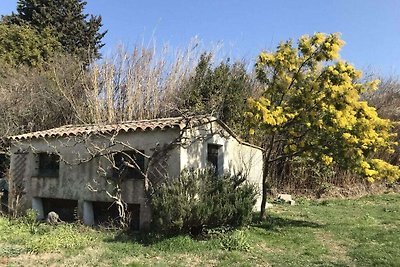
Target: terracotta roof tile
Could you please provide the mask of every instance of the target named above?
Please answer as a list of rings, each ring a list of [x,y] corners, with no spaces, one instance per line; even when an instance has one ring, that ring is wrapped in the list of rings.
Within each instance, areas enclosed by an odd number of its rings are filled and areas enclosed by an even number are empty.
[[[75,136],[89,134],[102,134],[135,131],[139,130],[144,131],[159,129],[162,130],[169,128],[177,128],[182,129],[186,127],[192,127],[218,120],[214,117],[210,116],[193,116],[191,117],[181,117],[165,118],[146,120],[131,121],[112,124],[103,124],[81,125],[68,125],[47,130],[12,136],[8,139],[15,140],[23,140],[35,138],[41,138]]]

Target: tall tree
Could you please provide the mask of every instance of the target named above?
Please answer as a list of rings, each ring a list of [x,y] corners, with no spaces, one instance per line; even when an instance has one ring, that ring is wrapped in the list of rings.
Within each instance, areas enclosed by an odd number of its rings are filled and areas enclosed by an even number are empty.
[[[38,66],[52,58],[56,53],[61,51],[61,45],[54,36],[52,36],[51,31],[47,28],[40,33],[28,25],[12,25],[0,24],[0,63],[6,63],[12,66],[25,65],[32,67]]]
[[[315,159],[327,165],[336,164],[356,171],[371,181],[382,179],[392,182],[400,178],[400,171],[398,166],[394,166],[374,156],[377,151],[390,151],[395,143],[391,131],[392,123],[388,120],[379,118],[375,109],[360,99],[360,93],[376,89],[378,81],[360,83],[361,73],[351,65],[339,59],[339,50],[344,43],[337,34],[325,35],[320,32],[311,37],[305,36],[299,39],[297,47],[293,45],[292,41],[282,42],[274,53],[261,52],[256,67],[258,78],[264,85],[263,96],[257,99],[249,98],[248,103],[249,109],[246,113],[253,128],[252,133],[262,136],[265,150],[264,159],[263,198],[261,210],[261,217],[265,216],[266,193],[268,189],[268,176],[271,172],[272,163],[282,159],[297,156],[302,156]]]
[[[211,114],[219,118],[239,134],[245,131],[243,122],[244,118],[243,110],[246,108],[246,99],[251,96],[252,85],[251,80],[246,71],[244,64],[240,62],[236,62],[232,64],[229,61],[223,62],[214,67],[211,61],[213,55],[209,54],[202,54],[194,73],[187,82],[180,96],[179,107],[182,110],[199,114]]]
[[[40,33],[47,28],[51,28],[58,41],[61,43],[65,52],[76,55],[86,62],[88,62],[92,59],[96,59],[100,57],[100,48],[104,45],[101,40],[107,32],[100,32],[101,25],[101,16],[94,16],[84,13],[85,1],[79,0],[19,0],[17,6],[17,13],[5,18],[6,22],[20,24],[28,24],[34,28]]]

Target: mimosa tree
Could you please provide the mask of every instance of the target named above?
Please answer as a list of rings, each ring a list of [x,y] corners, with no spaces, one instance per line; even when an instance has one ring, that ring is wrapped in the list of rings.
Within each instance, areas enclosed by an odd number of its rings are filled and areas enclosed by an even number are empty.
[[[264,155],[263,196],[261,211],[261,217],[265,217],[265,208],[268,186],[268,177],[271,173],[271,167],[273,162],[297,156],[316,159],[327,165],[336,164],[360,174],[371,182],[382,179],[392,182],[399,179],[400,171],[398,166],[394,166],[374,156],[379,151],[391,151],[393,146],[395,134],[391,133],[392,123],[388,120],[379,118],[375,109],[360,99],[360,94],[377,88],[379,81],[359,82],[362,74],[350,64],[341,60],[339,56],[339,52],[344,43],[340,38],[339,34],[326,35],[322,33],[317,33],[312,36],[302,36],[295,47],[291,41],[281,43],[275,52],[270,53],[266,52],[261,53],[256,64],[257,78],[264,86],[262,96],[256,99],[248,98],[248,109],[246,115],[251,126],[250,134],[254,134],[260,138],[265,150]]]

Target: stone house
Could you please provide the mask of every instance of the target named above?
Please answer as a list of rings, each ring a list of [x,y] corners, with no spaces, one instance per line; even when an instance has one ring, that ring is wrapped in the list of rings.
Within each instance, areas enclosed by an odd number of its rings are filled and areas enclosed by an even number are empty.
[[[151,211],[146,191],[149,185],[153,185],[164,179],[177,178],[184,169],[199,169],[211,167],[220,175],[227,172],[245,174],[249,182],[261,189],[262,173],[262,150],[258,147],[242,141],[222,122],[211,116],[193,116],[134,121],[115,124],[69,125],[48,130],[24,134],[10,137],[11,147],[9,202],[11,207],[23,209],[32,208],[37,210],[39,219],[44,219],[48,212],[56,211],[64,221],[80,218],[87,225],[97,224],[117,215],[113,197],[117,194],[128,204],[128,208],[132,213],[132,227],[138,229],[148,226],[151,221]],[[259,197],[255,209],[259,208],[261,202]]]

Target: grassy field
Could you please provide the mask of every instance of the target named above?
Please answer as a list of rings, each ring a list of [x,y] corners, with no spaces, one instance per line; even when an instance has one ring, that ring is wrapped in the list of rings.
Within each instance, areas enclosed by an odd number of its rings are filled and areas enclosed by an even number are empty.
[[[221,230],[209,235],[214,236],[206,240],[194,240],[186,235],[168,238],[129,236],[120,232],[100,231],[78,225],[63,225],[55,227],[43,224],[37,225],[29,219],[11,221],[0,217],[0,265],[11,266],[127,266],[289,266],[400,266],[400,194],[386,194],[378,196],[370,196],[352,200],[332,200],[318,201],[298,200],[297,206],[276,205],[271,209],[267,220],[261,223],[255,223],[250,227],[226,233]]]

